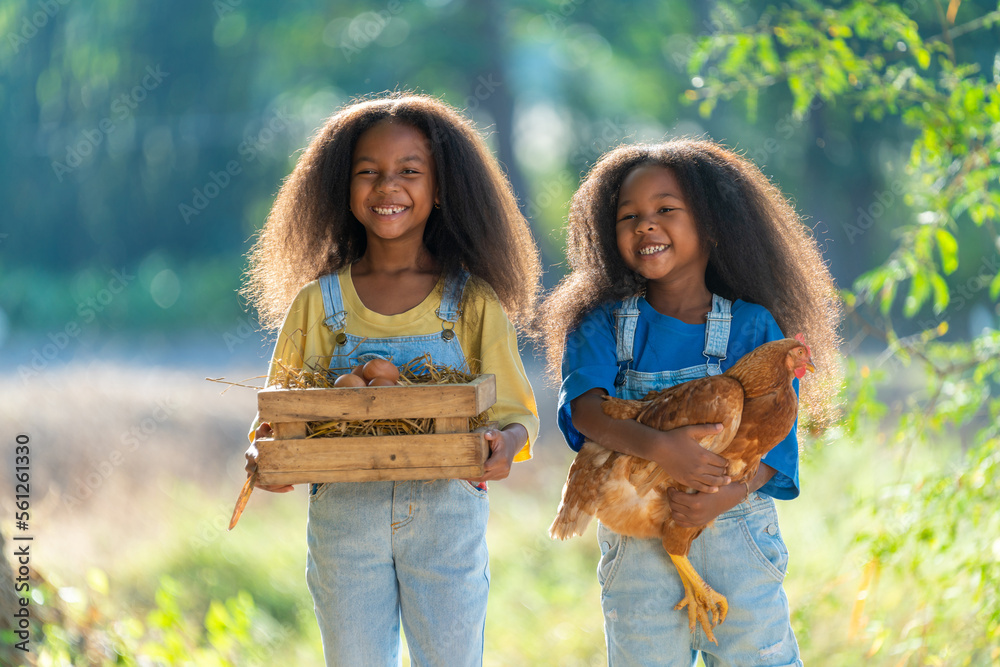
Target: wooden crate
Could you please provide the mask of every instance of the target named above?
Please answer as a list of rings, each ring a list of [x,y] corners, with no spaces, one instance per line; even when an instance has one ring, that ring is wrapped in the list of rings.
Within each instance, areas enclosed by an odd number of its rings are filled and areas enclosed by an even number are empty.
[[[496,388],[494,375],[482,375],[467,384],[426,385],[356,388],[264,389],[258,392],[258,408],[261,420],[271,423],[274,437],[257,439],[257,484],[268,485],[333,482],[457,478],[474,478],[483,474],[483,465],[490,451],[482,429],[469,432],[469,419],[482,413],[496,402]],[[306,438],[306,423],[316,421],[385,419],[434,418],[435,433],[413,435]]]

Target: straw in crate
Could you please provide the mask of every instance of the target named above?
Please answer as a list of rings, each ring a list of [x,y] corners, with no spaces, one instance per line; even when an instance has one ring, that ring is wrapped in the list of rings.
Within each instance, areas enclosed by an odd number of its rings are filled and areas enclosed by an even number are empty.
[[[431,364],[428,357],[422,357],[400,369],[399,386],[332,386],[339,375],[326,371],[307,372],[281,368],[275,386],[258,391],[258,407],[261,420],[271,424],[274,437],[257,439],[257,469],[246,482],[229,528],[235,525],[255,483],[270,485],[331,482],[463,478],[480,477],[490,450],[484,434],[492,424],[486,420],[486,412],[497,401],[494,375],[474,375]]]

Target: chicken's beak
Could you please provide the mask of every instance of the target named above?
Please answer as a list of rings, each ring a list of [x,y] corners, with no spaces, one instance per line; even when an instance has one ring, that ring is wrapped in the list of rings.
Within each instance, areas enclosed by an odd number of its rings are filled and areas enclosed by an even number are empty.
[[[807,371],[814,372],[816,371],[816,367],[815,366],[811,361],[807,361],[805,367]]]

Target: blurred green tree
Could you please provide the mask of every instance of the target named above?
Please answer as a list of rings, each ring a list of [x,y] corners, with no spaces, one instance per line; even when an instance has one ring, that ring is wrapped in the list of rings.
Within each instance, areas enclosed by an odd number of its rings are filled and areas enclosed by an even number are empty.
[[[774,131],[730,112],[703,119],[678,101],[688,84],[687,65],[697,36],[717,32],[716,18],[703,6],[669,5],[651,0],[631,4],[628,13],[613,5],[572,0],[389,0],[330,3],[308,0],[281,6],[226,0],[155,3],[139,7],[108,0],[87,3],[8,3],[0,12],[0,104],[5,122],[0,131],[8,149],[0,166],[0,191],[8,203],[0,245],[0,264],[6,279],[0,303],[20,329],[61,328],[118,270],[138,277],[100,316],[98,323],[114,327],[231,327],[241,314],[234,293],[249,237],[261,225],[278,186],[321,119],[354,96],[404,87],[436,94],[468,112],[486,133],[534,226],[547,265],[562,257],[561,221],[581,175],[603,151],[623,141],[656,140],[670,133],[707,134],[745,148],[793,193],[807,192],[799,146],[787,141],[779,151],[768,151]],[[830,163],[820,154],[809,178],[821,183],[850,177],[864,184],[871,165]],[[762,101],[762,115],[777,116],[783,98]],[[833,249],[835,267],[858,256]],[[826,220],[825,201],[810,214]],[[802,123],[793,119],[788,127],[802,134]]]
[[[791,119],[802,118],[817,106],[849,110],[856,122],[871,121],[904,127],[909,146],[905,165],[887,188],[872,191],[870,206],[844,228],[850,243],[863,240],[892,206],[905,206],[910,220],[892,230],[894,246],[843,295],[850,312],[848,357],[867,336],[884,343],[875,369],[851,362],[844,427],[855,434],[864,415],[896,415],[891,439],[906,443],[966,436],[970,450],[959,471],[942,470],[869,511],[871,524],[858,537],[870,547],[872,567],[902,571],[917,581],[911,618],[922,627],[922,638],[881,633],[871,647],[923,663],[986,664],[997,659],[1000,619],[995,510],[1000,491],[996,470],[1000,440],[1000,336],[996,323],[1000,278],[1000,53],[997,49],[1000,12],[995,3],[885,2],[849,1],[824,4],[800,0],[765,9],[756,22],[746,27],[733,20],[747,5],[719,5],[719,31],[700,40],[689,64],[693,86],[685,94],[706,116],[734,97],[744,100],[748,116],[756,116],[763,90],[786,85],[792,99]],[[892,398],[889,381],[910,365],[922,370],[926,388]],[[968,614],[959,625],[945,616],[939,603],[943,590],[967,604]],[[903,479],[902,471],[885,471],[888,479]]]

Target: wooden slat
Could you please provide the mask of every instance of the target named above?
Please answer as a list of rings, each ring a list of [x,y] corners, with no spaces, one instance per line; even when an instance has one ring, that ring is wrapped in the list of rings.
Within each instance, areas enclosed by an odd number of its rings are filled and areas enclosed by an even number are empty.
[[[292,390],[271,388],[258,391],[258,408],[261,420],[271,422],[411,418],[476,416],[496,403],[495,376],[483,374],[468,384],[428,385],[363,388],[316,388]]]
[[[488,449],[482,433],[465,433],[461,434],[433,434],[402,436],[297,439],[287,440],[261,439],[257,441],[258,454],[257,465],[261,473],[292,471],[446,467],[480,465],[485,461]]]
[[[472,466],[387,469],[355,470],[332,470],[259,473],[258,484],[267,485],[301,484],[308,483],[387,481],[439,479],[467,479],[480,477],[483,473],[483,466]]]
[[[496,403],[497,397],[495,375],[480,375],[469,385],[476,388],[476,402],[474,410],[471,416],[478,415],[490,408]]]

